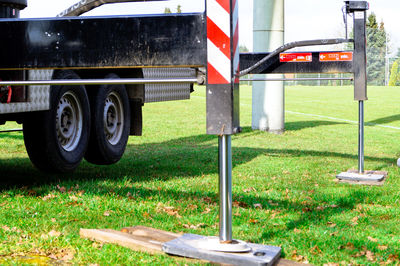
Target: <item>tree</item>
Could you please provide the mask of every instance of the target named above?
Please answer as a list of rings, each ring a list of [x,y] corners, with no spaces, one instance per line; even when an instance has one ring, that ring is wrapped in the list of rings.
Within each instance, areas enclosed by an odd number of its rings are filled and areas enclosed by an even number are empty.
[[[386,44],[386,33],[383,21],[379,24],[378,24],[375,13],[371,13],[368,17],[366,25],[367,29],[367,69],[368,83],[374,85],[384,85],[385,77],[385,66]]]
[[[178,5],[177,8],[177,13],[182,13],[181,5]]]
[[[167,14],[168,14],[172,13],[169,7],[165,7],[164,13]]]
[[[243,44],[242,43],[239,47],[239,52],[244,53],[249,52],[249,49]]]
[[[400,80],[399,63],[399,59],[393,63],[391,70],[391,73],[389,82],[389,86],[400,86]]]

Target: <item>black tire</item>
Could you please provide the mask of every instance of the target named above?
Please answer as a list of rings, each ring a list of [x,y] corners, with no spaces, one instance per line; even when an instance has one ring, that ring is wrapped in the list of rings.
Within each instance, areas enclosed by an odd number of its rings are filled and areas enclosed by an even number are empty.
[[[74,171],[80,163],[86,151],[88,143],[90,130],[90,109],[88,97],[84,86],[51,86],[50,93],[50,111],[33,113],[24,121],[23,128],[25,145],[29,156],[33,164],[39,169],[46,172],[50,172],[65,173]],[[71,70],[56,72],[53,79],[79,79],[78,75]]]
[[[90,134],[89,145],[85,157],[88,162],[99,165],[107,165],[115,163],[119,161],[124,153],[129,136],[130,126],[130,108],[128,95],[124,85],[102,85],[97,89],[93,89],[90,96],[92,119],[91,136]],[[112,79],[120,78],[115,74],[110,74],[105,77],[107,79]]]

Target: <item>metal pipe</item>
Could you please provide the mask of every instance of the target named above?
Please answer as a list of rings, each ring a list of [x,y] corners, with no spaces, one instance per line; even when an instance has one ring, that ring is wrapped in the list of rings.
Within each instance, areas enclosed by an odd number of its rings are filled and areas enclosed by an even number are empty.
[[[352,81],[355,79],[353,78],[281,78],[283,79],[277,78],[266,78],[264,79],[260,78],[256,78],[254,79],[240,79],[240,81],[308,81],[327,80],[339,80]]]
[[[0,86],[24,86],[33,85],[31,86],[38,85],[96,85],[119,84],[152,84],[175,83],[197,83],[197,78],[188,78],[166,79],[153,79],[131,78],[123,78],[121,79],[79,79],[57,80],[40,80],[18,81],[0,81]]]
[[[359,101],[359,125],[358,144],[358,171],[360,174],[364,173],[364,101]]]
[[[232,165],[231,142],[231,135],[223,135],[219,137],[219,193],[220,199],[219,224],[220,232],[219,236],[220,242],[225,243],[230,243],[232,240]]]

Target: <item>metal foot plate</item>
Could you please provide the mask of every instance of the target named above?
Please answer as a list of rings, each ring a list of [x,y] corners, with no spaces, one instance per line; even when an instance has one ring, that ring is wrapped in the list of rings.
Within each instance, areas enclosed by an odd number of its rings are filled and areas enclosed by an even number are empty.
[[[361,182],[382,182],[385,178],[387,175],[387,173],[379,171],[364,171],[366,172],[362,174],[349,170],[351,171],[339,173],[336,177],[340,180],[348,181]]]
[[[212,251],[199,248],[198,244],[202,242],[207,241],[208,237],[199,235],[190,234],[186,234],[169,242],[164,243],[162,250],[169,254],[198,259],[212,261],[212,262],[246,266],[259,265],[273,265],[280,258],[281,248],[278,247],[247,243],[247,244],[251,249],[252,251],[240,253],[233,253]]]

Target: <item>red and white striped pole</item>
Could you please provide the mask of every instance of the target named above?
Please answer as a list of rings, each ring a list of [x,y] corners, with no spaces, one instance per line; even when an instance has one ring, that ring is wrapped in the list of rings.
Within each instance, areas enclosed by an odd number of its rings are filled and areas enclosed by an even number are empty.
[[[207,67],[207,133],[219,135],[219,186],[220,208],[219,223],[220,227],[219,242],[227,244],[232,243],[232,166],[231,141],[231,135],[237,132],[239,127],[239,77],[237,76],[239,72],[239,47],[238,43],[239,39],[238,26],[238,0],[207,0],[207,58],[208,62]]]
[[[208,66],[208,70],[207,72],[209,85],[216,84],[226,84],[239,83],[239,77],[235,75],[239,72],[239,54],[238,9],[238,0],[207,0],[207,44]]]

